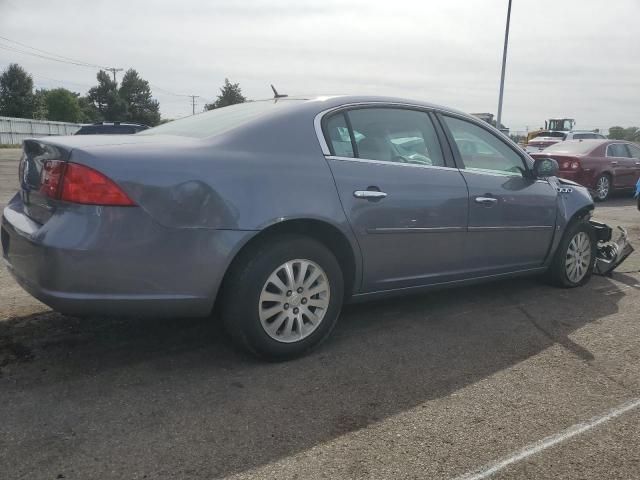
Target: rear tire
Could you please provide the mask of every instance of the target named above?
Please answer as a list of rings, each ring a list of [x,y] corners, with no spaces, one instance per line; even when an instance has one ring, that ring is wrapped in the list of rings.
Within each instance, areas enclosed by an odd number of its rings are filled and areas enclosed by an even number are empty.
[[[594,200],[602,202],[608,199],[611,193],[612,184],[611,177],[607,174],[602,174],[596,179],[595,186],[595,193]]]
[[[548,271],[548,277],[553,285],[564,288],[572,288],[584,285],[589,281],[593,271],[597,250],[596,239],[592,228],[586,221],[578,220],[568,226],[561,240]]]
[[[225,327],[237,345],[258,357],[275,361],[291,359],[305,354],[326,339],[334,328],[343,303],[344,287],[343,274],[335,257],[327,247],[317,241],[303,236],[286,234],[273,237],[243,253],[232,267],[224,284],[221,314]]]

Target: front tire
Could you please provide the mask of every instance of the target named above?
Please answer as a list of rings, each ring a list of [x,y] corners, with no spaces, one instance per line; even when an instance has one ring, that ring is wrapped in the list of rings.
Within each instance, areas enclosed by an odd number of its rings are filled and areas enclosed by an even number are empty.
[[[548,273],[549,278],[554,285],[564,288],[572,288],[584,285],[589,281],[593,271],[597,250],[596,239],[592,227],[586,222],[581,220],[573,223],[568,226],[555,254]]]
[[[281,235],[271,238],[244,253],[232,267],[223,289],[222,319],[227,330],[238,345],[256,356],[270,360],[286,360],[305,354],[326,339],[334,328],[343,303],[344,287],[343,275],[335,256],[322,244],[312,239],[297,235]]]

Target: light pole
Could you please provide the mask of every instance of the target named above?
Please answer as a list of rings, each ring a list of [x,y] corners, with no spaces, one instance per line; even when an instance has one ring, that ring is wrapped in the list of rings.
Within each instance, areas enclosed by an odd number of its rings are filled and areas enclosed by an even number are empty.
[[[505,32],[504,45],[502,63],[501,77],[499,95],[499,99],[497,115],[497,120],[496,125],[499,130],[501,128],[502,108],[504,87],[505,73],[507,54],[510,20],[511,8],[512,0],[509,0]]]

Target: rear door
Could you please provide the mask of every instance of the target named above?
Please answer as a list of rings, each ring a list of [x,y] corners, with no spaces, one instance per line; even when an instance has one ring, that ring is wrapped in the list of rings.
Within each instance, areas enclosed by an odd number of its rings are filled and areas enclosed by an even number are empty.
[[[609,164],[614,176],[613,181],[613,186],[619,188],[629,188],[635,186],[636,177],[635,176],[635,162],[630,153],[625,143],[612,143],[607,146],[606,153],[606,160]]]
[[[333,173],[343,207],[358,240],[363,258],[363,290],[369,292],[418,286],[458,279],[466,267],[463,256],[468,214],[468,191],[463,177],[453,164],[450,152],[443,152],[435,126],[429,113],[418,109],[374,106],[353,108],[334,113],[324,119],[323,124],[325,138],[330,150],[327,160]]]
[[[441,114],[440,118],[447,132],[453,150],[469,189],[469,228],[466,255],[468,266],[479,274],[493,274],[528,269],[541,266],[547,255],[553,237],[557,210],[557,191],[545,180],[531,179],[526,173],[530,168],[522,154],[489,127],[462,117]]]

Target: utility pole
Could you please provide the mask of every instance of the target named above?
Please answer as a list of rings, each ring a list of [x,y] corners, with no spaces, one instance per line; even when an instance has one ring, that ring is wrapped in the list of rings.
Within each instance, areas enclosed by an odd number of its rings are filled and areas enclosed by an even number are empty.
[[[195,99],[200,97],[197,95],[188,95],[192,100],[192,115],[195,115]]]
[[[124,70],[121,68],[115,68],[111,67],[113,68],[106,68],[105,70],[112,72],[113,76],[113,79],[115,83],[116,81],[116,72],[119,72]]]
[[[499,95],[499,99],[497,115],[497,128],[500,129],[501,127],[502,112],[503,98],[504,87],[505,73],[507,54],[508,42],[510,23],[510,19],[512,0],[508,0],[508,9],[506,23],[504,44],[502,64],[501,77]]]

